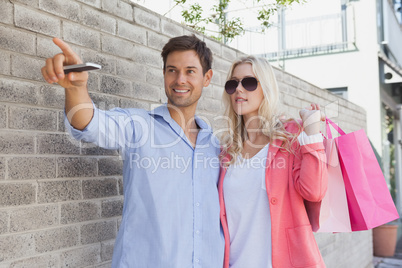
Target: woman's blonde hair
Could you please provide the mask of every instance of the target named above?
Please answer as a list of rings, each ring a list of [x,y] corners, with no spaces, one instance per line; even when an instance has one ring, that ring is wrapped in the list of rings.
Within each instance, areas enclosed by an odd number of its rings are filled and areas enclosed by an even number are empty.
[[[259,127],[264,135],[268,136],[270,142],[277,139],[282,141],[281,148],[292,153],[292,144],[297,136],[285,130],[284,124],[287,123],[283,119],[283,115],[280,111],[280,102],[278,85],[272,68],[268,61],[264,58],[252,56],[248,56],[240,58],[233,63],[226,79],[230,80],[236,67],[241,64],[251,64],[253,72],[261,86],[264,98],[261,103],[258,111]],[[227,120],[227,128],[221,132],[220,136],[222,148],[221,159],[227,154],[229,154],[230,159],[226,159],[227,164],[231,164],[235,162],[238,157],[242,153],[244,141],[247,140],[247,133],[243,116],[236,114],[232,106],[230,95],[224,91],[223,96],[223,101],[225,108],[224,114]],[[290,118],[288,121],[294,120]]]

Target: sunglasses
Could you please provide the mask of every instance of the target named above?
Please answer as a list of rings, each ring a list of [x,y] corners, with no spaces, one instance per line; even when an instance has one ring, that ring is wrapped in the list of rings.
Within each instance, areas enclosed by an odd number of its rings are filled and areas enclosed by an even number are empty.
[[[240,82],[242,86],[242,87],[248,91],[253,91],[257,88],[258,84],[259,81],[254,77],[247,77],[240,80],[228,80],[225,84],[225,91],[230,95],[234,93],[239,84]]]

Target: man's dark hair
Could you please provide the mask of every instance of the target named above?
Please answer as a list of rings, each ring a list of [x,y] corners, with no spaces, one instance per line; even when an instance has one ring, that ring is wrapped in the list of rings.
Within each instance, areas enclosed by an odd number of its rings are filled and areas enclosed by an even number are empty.
[[[198,56],[203,69],[203,75],[211,68],[212,62],[212,53],[210,49],[206,46],[205,42],[202,41],[194,35],[189,36],[185,35],[183,36],[175,37],[170,39],[165,45],[162,50],[161,57],[162,55],[164,65],[163,69],[166,70],[166,61],[169,53],[176,51],[181,51],[194,50]]]

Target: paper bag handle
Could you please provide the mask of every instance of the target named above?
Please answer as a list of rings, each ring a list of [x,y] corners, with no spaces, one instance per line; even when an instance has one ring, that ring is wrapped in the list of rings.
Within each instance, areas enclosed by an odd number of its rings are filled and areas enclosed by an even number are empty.
[[[326,118],[326,132],[329,139],[332,139],[332,134],[330,129],[330,125],[332,125],[335,130],[341,135],[345,135],[346,133],[341,129],[340,129],[338,125],[337,125],[331,120],[327,117]]]

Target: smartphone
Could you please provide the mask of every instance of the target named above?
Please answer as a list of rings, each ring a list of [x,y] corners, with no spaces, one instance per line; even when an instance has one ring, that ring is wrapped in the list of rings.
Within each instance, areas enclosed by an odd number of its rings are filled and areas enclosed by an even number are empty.
[[[101,66],[97,64],[93,63],[83,63],[85,64],[81,64],[64,66],[64,73],[67,74],[71,72],[81,72],[86,71],[97,70],[101,69]]]

